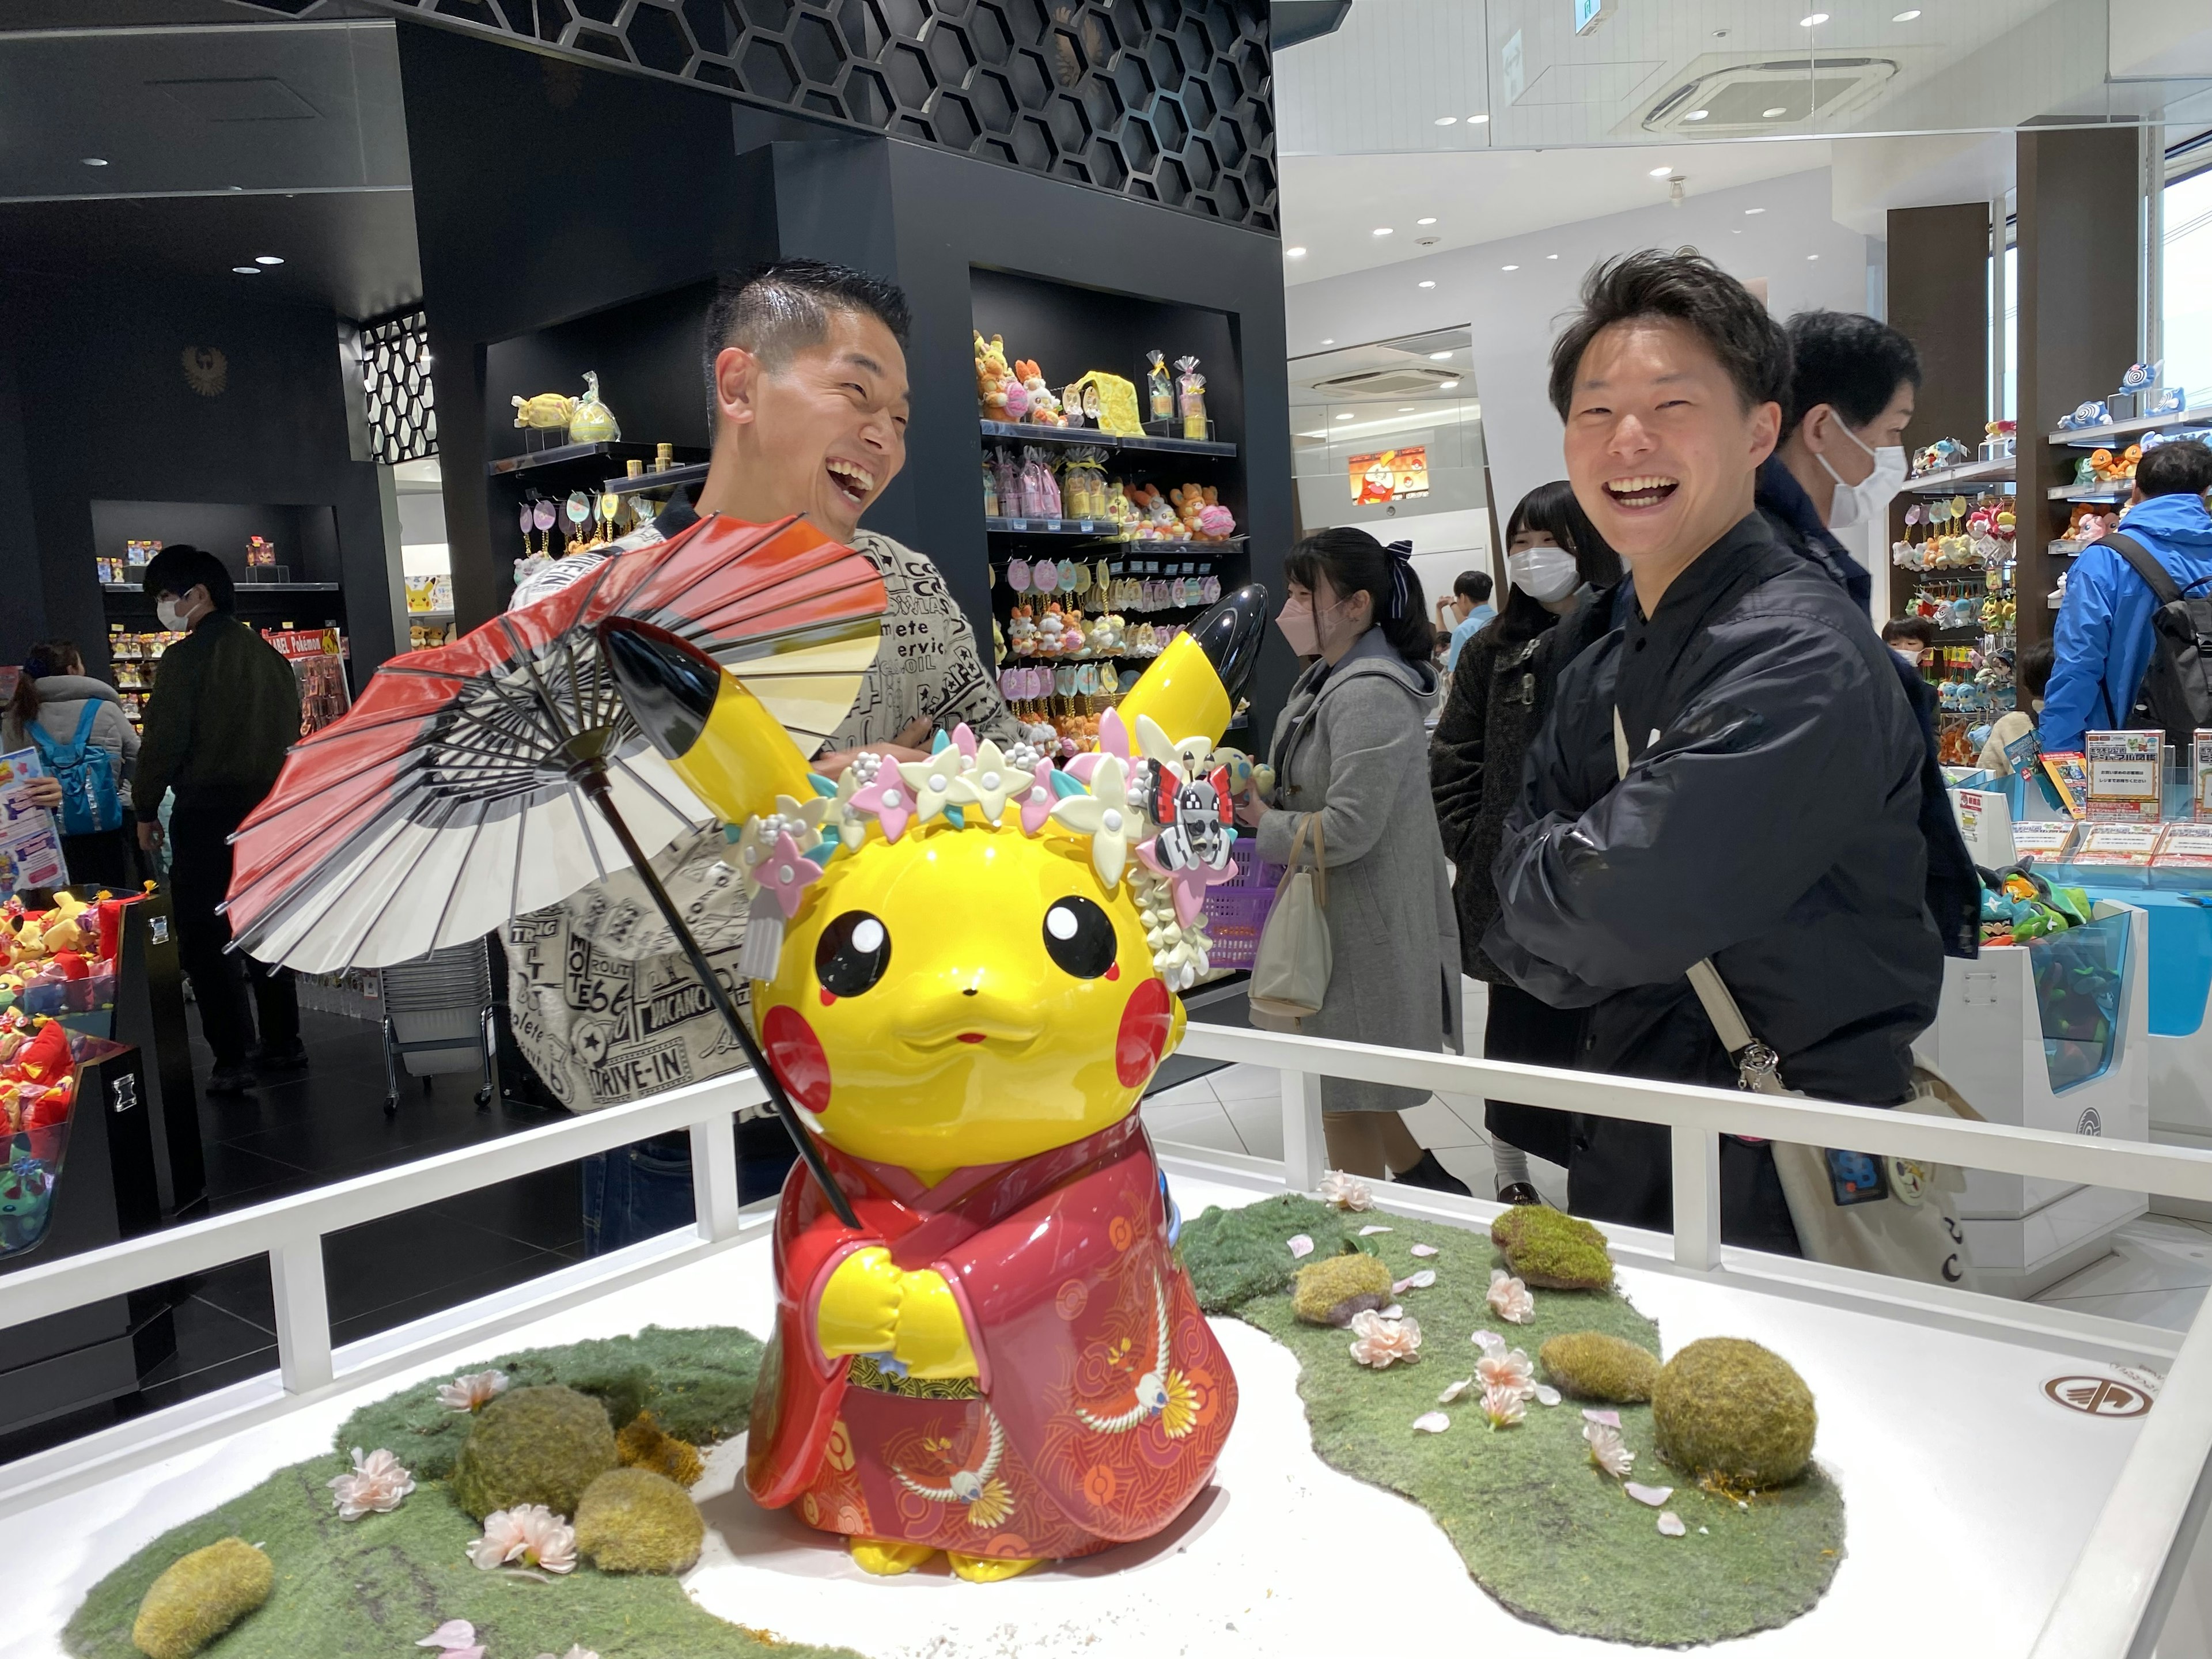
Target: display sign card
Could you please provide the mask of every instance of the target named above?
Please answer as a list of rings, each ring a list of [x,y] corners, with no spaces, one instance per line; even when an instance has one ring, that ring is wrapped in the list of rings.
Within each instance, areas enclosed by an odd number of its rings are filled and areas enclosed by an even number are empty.
[[[1430,489],[1424,445],[1352,456],[1347,464],[1350,490],[1354,504],[1384,504],[1426,497]]]
[[[2004,868],[2017,862],[2008,798],[2002,791],[1956,787],[1948,791],[1955,816],[1974,863],[1989,869]]]
[[[0,755],[0,893],[12,894],[32,887],[48,888],[68,884],[68,873],[60,845],[58,828],[50,810],[30,802],[28,783],[45,774],[36,749]]]
[[[2087,795],[2087,775],[2082,754],[2070,751],[2057,751],[2041,756],[2044,790],[2051,805],[2065,811],[2070,818],[2079,819],[2083,816]]]
[[[2024,781],[2034,775],[2039,753],[2039,733],[2032,728],[2004,747],[2004,754],[2008,766],[2016,777]]]
[[[2212,822],[2212,730],[2199,729],[2193,733],[2191,747],[2191,793],[2196,819],[2200,822]]]
[[[2212,867],[2212,823],[2185,822],[2166,824],[2157,851],[2151,861],[2154,867]]]
[[[2158,823],[2106,823],[2092,824],[2086,829],[2081,845],[2072,854],[2069,862],[2078,866],[2094,866],[2147,867],[2159,848],[2163,829]]]
[[[2041,864],[2063,862],[2081,828],[2069,818],[2019,821],[2012,826],[2012,836],[2018,859],[2032,859]]]
[[[2092,820],[2155,822],[2160,818],[2162,734],[2154,731],[2090,732],[2085,734],[2084,760],[2088,783],[2086,812]]]

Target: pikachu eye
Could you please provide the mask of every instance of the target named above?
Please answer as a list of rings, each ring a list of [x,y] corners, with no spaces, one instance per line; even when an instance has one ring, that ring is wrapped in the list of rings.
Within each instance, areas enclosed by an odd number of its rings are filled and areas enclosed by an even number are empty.
[[[815,963],[817,978],[824,989],[840,997],[857,996],[872,988],[882,978],[890,959],[891,944],[885,927],[874,915],[855,909],[838,915],[825,927],[817,945]]]
[[[1103,975],[1113,964],[1118,949],[1114,927],[1102,907],[1085,898],[1073,896],[1054,902],[1043,918],[1043,944],[1054,963],[1076,978],[1092,979]]]

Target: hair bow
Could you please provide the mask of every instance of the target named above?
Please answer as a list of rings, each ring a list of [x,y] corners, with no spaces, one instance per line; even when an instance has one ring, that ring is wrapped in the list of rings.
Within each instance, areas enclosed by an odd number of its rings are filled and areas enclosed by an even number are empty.
[[[1411,540],[1400,540],[1386,544],[1385,550],[1390,556],[1393,589],[1390,615],[1394,620],[1403,616],[1407,596],[1407,586],[1413,548]]]

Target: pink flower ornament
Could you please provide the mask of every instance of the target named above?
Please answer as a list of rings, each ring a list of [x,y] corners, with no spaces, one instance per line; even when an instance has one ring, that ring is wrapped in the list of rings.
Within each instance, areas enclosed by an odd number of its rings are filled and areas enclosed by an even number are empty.
[[[853,811],[875,815],[888,841],[896,842],[915,815],[915,798],[896,763],[881,766],[873,779],[854,793],[849,804]]]
[[[1525,1414],[1525,1400],[1516,1389],[1486,1386],[1481,1399],[1481,1410],[1491,1429],[1516,1425],[1522,1422]]]
[[[1489,1306],[1502,1319],[1510,1322],[1525,1324],[1534,1321],[1534,1298],[1522,1279],[1510,1276],[1504,1269],[1492,1269],[1487,1299]]]
[[[1021,796],[1021,823],[1024,834],[1035,836],[1049,819],[1052,807],[1056,797],[1051,777],[1054,769],[1048,758],[1036,763],[1031,774],[1031,783]]]
[[[471,1561],[481,1570],[489,1571],[512,1565],[565,1575],[576,1566],[574,1533],[563,1519],[541,1504],[523,1504],[511,1510],[495,1510],[485,1517],[483,1535],[465,1548]]]
[[[1200,863],[1170,870],[1158,856],[1156,836],[1142,842],[1134,849],[1141,863],[1169,885],[1179,924],[1188,927],[1202,911],[1206,889],[1235,880],[1237,872],[1232,860],[1218,867]]]
[[[1486,1391],[1495,1389],[1510,1390],[1524,1399],[1534,1398],[1536,1390],[1533,1363],[1526,1352],[1517,1348],[1501,1353],[1486,1353],[1477,1362],[1476,1375]]]
[[[806,858],[796,840],[787,831],[780,835],[775,846],[752,872],[759,887],[773,894],[787,921],[792,918],[804,899],[805,888],[819,879],[823,868]]]
[[[462,1375],[438,1387],[437,1394],[441,1404],[453,1412],[472,1412],[479,1410],[507,1389],[509,1381],[505,1374],[495,1370]]]
[[[360,1448],[352,1449],[353,1470],[326,1483],[335,1494],[333,1501],[341,1521],[352,1521],[371,1513],[387,1513],[398,1508],[404,1498],[416,1488],[410,1471],[399,1465],[391,1450],[379,1449],[365,1455]]]
[[[1355,1337],[1348,1350],[1358,1363],[1378,1370],[1388,1369],[1392,1364],[1416,1362],[1423,1337],[1418,1322],[1411,1317],[1387,1320],[1376,1311],[1369,1309],[1353,1316],[1351,1327]]]

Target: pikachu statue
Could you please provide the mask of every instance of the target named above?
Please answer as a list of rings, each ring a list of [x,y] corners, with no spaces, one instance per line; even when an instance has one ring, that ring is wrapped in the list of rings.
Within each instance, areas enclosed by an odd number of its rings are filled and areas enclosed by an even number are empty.
[[[954,731],[921,763],[866,757],[831,786],[741,680],[669,633],[623,619],[603,626],[607,656],[631,714],[694,792],[741,833],[734,860],[753,899],[745,957],[761,1044],[860,1221],[846,1227],[801,1164],[784,1186],[774,1238],[778,1318],[753,1405],[746,1478],[755,1498],[844,1538],[854,1561],[873,1574],[904,1574],[945,1552],[954,1574],[981,1583],[1151,1536],[1170,1523],[1208,1483],[1237,1409],[1237,1383],[1172,1251],[1179,1221],[1136,1106],[1185,1025],[1179,996],[1204,969],[1203,893],[1232,874],[1229,774],[1212,757],[1259,643],[1265,590],[1234,593],[1158,658],[1102,726],[1103,749],[1059,770],[1047,757]]]

